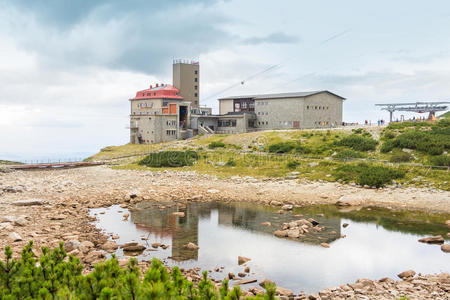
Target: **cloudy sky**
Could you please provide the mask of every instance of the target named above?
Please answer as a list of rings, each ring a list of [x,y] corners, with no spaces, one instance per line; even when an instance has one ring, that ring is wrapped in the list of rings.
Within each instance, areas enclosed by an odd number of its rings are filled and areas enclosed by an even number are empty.
[[[40,159],[86,156],[105,146],[128,143],[129,98],[137,91],[155,83],[171,83],[172,59],[177,58],[200,60],[200,103],[217,108],[217,97],[239,94],[304,91],[326,89],[345,97],[344,120],[349,122],[387,118],[387,114],[380,111],[372,105],[377,102],[450,100],[450,2],[446,0],[424,1],[420,0],[376,1],[344,0],[340,1],[267,0],[132,0],[128,1],[114,0],[80,1],[60,0],[0,0],[0,158],[19,159]]]

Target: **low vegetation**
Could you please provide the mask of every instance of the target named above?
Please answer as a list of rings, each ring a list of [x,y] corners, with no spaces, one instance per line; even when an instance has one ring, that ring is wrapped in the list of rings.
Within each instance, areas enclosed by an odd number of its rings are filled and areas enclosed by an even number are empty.
[[[383,166],[403,170],[406,176],[394,180],[396,184],[432,187],[449,190],[447,169],[449,164],[448,146],[450,135],[450,121],[442,120],[434,125],[426,122],[413,122],[393,123],[386,127],[367,127],[350,130],[304,130],[268,131],[229,135],[222,134],[198,136],[188,140],[152,145],[127,145],[115,147],[109,147],[95,156],[94,160],[106,154],[107,157],[120,156],[135,152],[144,151],[155,153],[159,151],[195,151],[199,159],[193,159],[186,163],[171,163],[167,164],[139,163],[145,155],[120,160],[115,168],[151,170],[159,170],[166,166],[174,170],[188,170],[225,177],[236,176],[248,176],[264,178],[287,177],[294,170],[300,174],[295,175],[300,179],[334,181],[338,180],[335,170],[343,165],[361,162],[367,163],[377,161]],[[426,146],[435,145],[436,150],[413,146],[417,144],[417,135],[423,136]],[[355,177],[353,182],[357,182]]]
[[[163,151],[159,152],[151,153],[139,162],[139,165],[150,167],[176,167],[191,166],[195,160],[199,158],[197,152],[190,150],[186,151]]]
[[[377,141],[370,137],[357,134],[352,134],[341,139],[341,140],[335,143],[337,144],[335,145],[348,147],[356,151],[371,151],[375,150],[378,143]]]
[[[356,164],[349,164],[343,165],[337,168],[334,173],[337,179],[346,182],[355,182],[362,186],[368,185],[367,186],[379,188],[384,186],[392,182],[392,180],[403,178],[405,177],[405,172],[401,170],[395,168],[377,165],[362,163]]]
[[[42,254],[38,259],[32,250],[32,241],[22,250],[21,259],[14,259],[13,254],[9,246],[5,248],[5,260],[0,262],[0,299],[16,300],[21,299],[181,299],[215,299],[232,300],[243,299],[239,285],[230,290],[227,279],[223,282],[222,286],[218,291],[212,281],[207,278],[207,272],[203,272],[203,279],[196,285],[184,278],[179,268],[175,266],[170,272],[158,259],[153,259],[150,269],[143,275],[137,264],[137,260],[132,258],[124,269],[120,267],[116,258],[112,258],[105,262],[97,264],[93,272],[83,276],[83,267],[78,258],[72,256],[68,257],[61,242],[59,247],[54,249],[42,248]],[[265,296],[248,297],[244,299],[275,299],[275,286],[267,285]]]

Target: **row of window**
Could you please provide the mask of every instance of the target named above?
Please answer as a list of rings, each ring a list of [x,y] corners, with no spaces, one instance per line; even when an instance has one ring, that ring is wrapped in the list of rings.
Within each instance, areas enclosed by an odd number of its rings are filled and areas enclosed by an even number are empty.
[[[328,110],[329,108],[328,106],[324,107],[326,106],[309,106],[308,104],[307,109],[323,110]]]
[[[166,123],[167,126],[176,126],[176,120],[167,120]]]
[[[325,125],[329,125],[329,121],[317,121],[313,124],[317,125],[321,125],[324,126]]]
[[[268,125],[268,121],[263,122],[265,121],[258,121],[258,125]]]
[[[167,135],[171,136],[176,135],[176,130],[166,130],[166,135]]]
[[[257,112],[257,115],[267,115],[270,113],[266,112]]]
[[[218,127],[236,127],[236,120],[234,119],[230,119],[232,120],[218,120]]]
[[[148,102],[150,103],[140,103],[137,105],[139,109],[140,108],[152,108],[153,106],[153,102]]]
[[[257,101],[256,104],[259,105],[268,105],[269,103],[270,102]]]

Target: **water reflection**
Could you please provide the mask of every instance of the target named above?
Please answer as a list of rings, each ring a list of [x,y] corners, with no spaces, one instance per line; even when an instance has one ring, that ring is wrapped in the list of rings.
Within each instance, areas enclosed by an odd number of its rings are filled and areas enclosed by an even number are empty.
[[[169,265],[179,265],[184,268],[199,267],[208,271],[224,265],[224,272],[213,272],[209,275],[218,279],[224,278],[228,272],[243,272],[243,267],[237,265],[237,255],[246,256],[252,259],[248,264],[252,270],[248,277],[259,279],[269,278],[281,286],[291,289],[295,292],[314,292],[324,288],[352,282],[359,278],[377,279],[388,276],[394,278],[399,272],[409,269],[425,273],[450,272],[450,255],[442,252],[438,246],[422,244],[416,241],[420,237],[439,234],[446,236],[448,229],[444,223],[448,215],[434,215],[408,211],[393,211],[375,208],[347,209],[339,209],[333,206],[315,206],[296,209],[291,212],[279,214],[277,208],[241,203],[197,203],[176,205],[165,203],[141,203],[131,211],[130,221],[122,221],[122,210],[117,206],[110,207],[104,214],[98,214],[98,226],[108,232],[120,235],[119,244],[134,240],[149,244],[159,242],[170,245],[169,249],[144,252],[138,259],[148,259],[156,257],[165,261]],[[283,222],[311,217],[318,221],[325,230],[307,235],[299,239],[281,239],[273,236],[273,231],[280,228]],[[188,250],[183,246],[190,242],[200,245],[199,250]],[[325,242],[332,246],[328,249],[322,248],[319,244]],[[172,212],[184,212],[184,217],[176,217]],[[272,226],[262,226],[262,222],[270,222]],[[342,223],[350,223],[349,227],[343,228]],[[106,209],[96,209],[93,213]],[[348,236],[341,239],[341,234]],[[117,256],[122,255],[119,249]]]

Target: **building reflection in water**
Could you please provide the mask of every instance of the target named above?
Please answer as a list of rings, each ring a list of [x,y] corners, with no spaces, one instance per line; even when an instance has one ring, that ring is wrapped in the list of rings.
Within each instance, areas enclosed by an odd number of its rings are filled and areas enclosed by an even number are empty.
[[[157,238],[167,238],[171,239],[171,259],[177,261],[194,260],[198,260],[198,250],[188,250],[184,246],[190,242],[198,245],[199,237],[199,220],[210,218],[212,210],[218,210],[218,224],[211,224],[211,226],[227,226],[238,227],[249,231],[273,235],[273,231],[281,227],[282,223],[298,219],[289,213],[285,214],[278,214],[274,208],[242,203],[234,203],[230,204],[222,203],[191,203],[186,206],[168,206],[168,204],[163,204],[141,203],[131,213],[131,219],[136,225],[140,229],[152,234]],[[320,226],[325,226],[326,230],[306,236],[300,239],[294,239],[300,242],[304,242],[317,245],[324,242],[330,243],[340,237],[340,217],[314,217],[320,222]],[[172,212],[185,212],[185,217],[178,217],[172,214]],[[269,227],[260,224],[268,221],[273,225]],[[312,216],[304,216],[301,218],[308,218]],[[162,204],[164,207],[160,208]]]

